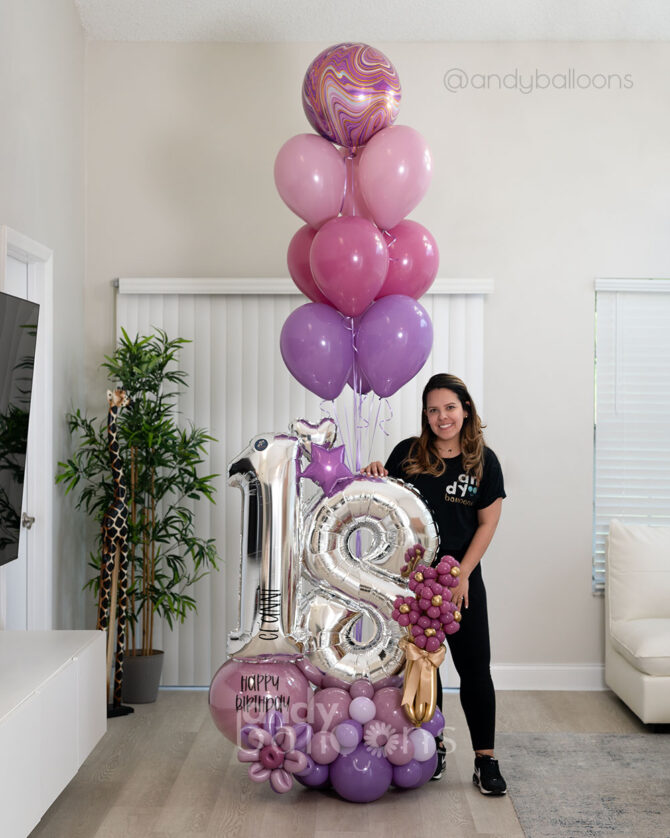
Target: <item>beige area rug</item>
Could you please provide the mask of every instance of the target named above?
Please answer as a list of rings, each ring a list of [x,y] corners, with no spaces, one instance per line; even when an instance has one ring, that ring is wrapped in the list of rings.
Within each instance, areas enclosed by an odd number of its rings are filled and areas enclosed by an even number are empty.
[[[498,734],[496,747],[517,815],[527,838],[670,838],[670,726],[662,726],[662,732],[624,735],[612,734],[528,733]]]

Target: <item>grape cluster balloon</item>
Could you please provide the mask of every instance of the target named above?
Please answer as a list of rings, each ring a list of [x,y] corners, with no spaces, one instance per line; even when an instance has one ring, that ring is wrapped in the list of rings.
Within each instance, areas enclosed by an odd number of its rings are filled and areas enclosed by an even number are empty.
[[[452,556],[443,556],[436,568],[419,565],[410,573],[409,586],[415,596],[396,597],[392,617],[402,626],[408,628],[412,641],[417,647],[430,653],[435,652],[446,639],[446,635],[455,633],[460,627],[460,613],[451,599],[451,588],[457,585],[460,572],[459,564]]]
[[[432,348],[432,325],[425,308],[417,301],[429,288],[437,273],[439,258],[435,237],[418,223],[404,218],[425,196],[432,174],[432,155],[423,137],[410,126],[394,125],[402,93],[397,72],[387,57],[366,43],[343,43],[325,49],[312,61],[304,77],[302,96],[305,115],[318,134],[298,134],[283,144],[275,159],[274,176],[279,194],[290,209],[307,223],[291,238],[287,256],[288,271],[299,289],[312,301],[293,312],[284,325],[280,339],[281,354],[291,374],[308,389],[325,399],[335,399],[349,382],[358,394],[372,390],[382,398],[393,394],[422,368]]]

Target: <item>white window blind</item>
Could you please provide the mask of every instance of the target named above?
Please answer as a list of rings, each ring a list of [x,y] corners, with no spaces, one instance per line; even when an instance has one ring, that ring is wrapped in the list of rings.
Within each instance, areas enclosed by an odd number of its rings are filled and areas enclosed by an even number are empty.
[[[123,326],[130,336],[150,334],[155,327],[164,328],[170,337],[183,337],[191,341],[180,352],[180,368],[187,373],[189,386],[177,401],[181,417],[209,430],[217,441],[210,446],[204,472],[218,474],[216,505],[202,504],[196,517],[198,535],[215,538],[219,552],[225,558],[220,571],[199,581],[194,592],[199,612],[171,631],[159,622],[155,642],[165,651],[163,685],[207,685],[216,669],[226,660],[226,634],[238,625],[239,585],[240,494],[227,485],[227,464],[258,432],[286,431],[291,420],[302,417],[316,423],[321,417],[321,399],[308,391],[292,378],[280,357],[279,342],[280,329],[290,312],[306,302],[290,279],[178,278],[121,278],[118,283],[116,314],[117,335]],[[465,378],[479,411],[485,413],[483,385],[484,300],[494,289],[494,280],[438,278],[421,301],[431,317],[434,329],[433,351],[420,374],[380,406],[379,400],[371,399],[370,424],[383,421],[388,437],[380,429],[375,435],[372,456],[383,460],[400,439],[419,432],[421,392],[426,381],[434,372],[448,371]],[[344,403],[352,401],[351,391],[347,387],[336,405],[339,419],[345,414]],[[340,442],[347,440],[346,428],[341,428]],[[99,397],[105,406],[103,389]]]
[[[670,279],[601,280],[596,280],[596,386],[593,557],[593,586],[595,591],[603,590],[605,570],[605,544],[611,518],[617,518],[627,523],[670,525]]]

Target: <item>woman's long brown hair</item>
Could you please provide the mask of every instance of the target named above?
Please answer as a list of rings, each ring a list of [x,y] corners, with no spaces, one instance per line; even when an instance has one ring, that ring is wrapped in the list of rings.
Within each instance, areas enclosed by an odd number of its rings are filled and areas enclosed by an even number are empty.
[[[421,422],[422,428],[420,436],[414,440],[403,465],[409,475],[424,473],[438,476],[445,472],[445,464],[437,449],[436,438],[429,425],[426,408],[428,393],[438,389],[447,389],[455,393],[468,416],[464,420],[459,439],[465,472],[480,481],[483,473],[484,445],[483,427],[474,403],[463,381],[456,376],[442,373],[431,377],[423,390]]]

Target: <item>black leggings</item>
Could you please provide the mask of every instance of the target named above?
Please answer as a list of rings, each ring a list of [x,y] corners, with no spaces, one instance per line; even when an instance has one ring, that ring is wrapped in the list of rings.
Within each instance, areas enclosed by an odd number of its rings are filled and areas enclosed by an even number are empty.
[[[463,608],[460,629],[455,634],[446,636],[455,667],[460,677],[460,699],[470,733],[473,750],[486,750],[494,748],[495,730],[495,693],[490,671],[490,647],[486,593],[479,564],[469,578],[469,608]],[[442,686],[438,671],[438,703],[441,708],[442,701]]]

